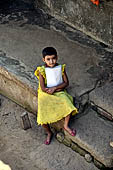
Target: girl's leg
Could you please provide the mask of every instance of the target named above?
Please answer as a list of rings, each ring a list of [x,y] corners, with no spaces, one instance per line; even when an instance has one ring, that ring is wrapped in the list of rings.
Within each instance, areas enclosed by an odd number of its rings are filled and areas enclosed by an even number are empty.
[[[69,113],[69,115],[65,117],[64,127],[64,131],[65,129],[70,135],[75,136],[75,133],[77,132],[73,131],[70,127],[69,129],[69,124],[68,126],[69,122],[71,113],[70,115]]]
[[[52,134],[51,130],[48,124],[43,124],[42,126],[45,130],[47,133],[47,137],[45,143],[47,145],[49,145],[51,140]]]

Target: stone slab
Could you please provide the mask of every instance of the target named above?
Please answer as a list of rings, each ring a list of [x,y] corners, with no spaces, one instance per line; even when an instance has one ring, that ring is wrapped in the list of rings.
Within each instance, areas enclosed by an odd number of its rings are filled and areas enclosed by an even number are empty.
[[[6,96],[12,100],[25,108],[29,111],[35,113],[37,112],[37,92],[36,90],[38,85],[34,75],[30,68],[26,67],[23,63],[13,58],[8,57],[4,54],[1,51],[0,58],[0,93]]]
[[[90,93],[89,95],[90,101],[93,101],[95,105],[96,105],[105,110],[112,115],[113,118],[113,82],[110,83],[106,83],[104,86],[97,88]]]
[[[113,141],[113,122],[111,122],[100,117],[98,115],[94,110],[90,109],[89,110],[78,118],[74,117],[76,118],[72,121],[72,125],[71,126],[77,130],[77,133],[75,137],[71,137],[67,132],[65,132],[68,137],[70,138],[82,148],[87,151],[97,160],[103,164],[107,167],[113,167],[113,149],[110,145],[110,141]]]
[[[83,115],[74,121],[74,123],[72,120],[72,126],[76,128],[77,130],[77,136],[73,138],[73,136],[71,139],[84,149],[86,150],[94,156],[94,158],[101,162],[106,166],[111,167],[113,167],[113,151],[109,144],[111,140],[112,142],[113,140],[113,124],[104,120],[99,118],[97,114],[92,110],[91,110],[85,115]],[[22,67],[22,63],[20,64],[15,59],[7,57],[6,56],[2,54],[0,58],[0,92],[8,97],[28,110],[29,110],[34,113],[36,113],[37,109],[37,98],[36,94],[37,80],[33,79],[33,82],[31,78],[32,77],[27,78],[28,74],[25,73],[31,73],[29,69],[24,65],[24,67]],[[20,74],[23,72],[25,74]],[[69,138],[71,137],[70,135]]]
[[[85,92],[93,88],[95,84],[96,80],[95,78],[92,79],[90,74],[86,71],[88,70],[90,66],[95,65],[96,63],[99,59],[99,55],[97,54],[95,49],[78,44],[71,41],[67,40],[67,38],[60,33],[57,32],[52,30],[43,29],[35,25],[28,25],[28,24],[23,27],[20,27],[18,22],[16,22],[15,25],[10,25],[10,22],[7,26],[5,25],[0,25],[0,49],[5,52],[7,56],[15,59],[20,61],[30,68],[32,68],[32,72],[33,71],[37,68],[36,67],[43,64],[42,60],[42,56],[41,52],[44,47],[49,46],[53,46],[57,49],[58,53],[58,62],[62,64],[65,63],[68,76],[70,84],[69,86],[69,90],[70,94],[75,96],[75,94],[80,95]]]

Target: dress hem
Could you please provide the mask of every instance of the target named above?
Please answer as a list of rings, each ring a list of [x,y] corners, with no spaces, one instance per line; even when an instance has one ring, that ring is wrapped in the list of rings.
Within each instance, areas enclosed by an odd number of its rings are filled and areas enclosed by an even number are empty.
[[[60,116],[57,120],[44,123],[38,123],[38,122],[37,120],[38,125],[49,124],[56,123],[56,122],[61,120],[70,114],[74,111],[77,112],[71,115],[74,116],[75,115],[79,112],[77,111],[79,110],[75,109],[73,110],[72,111],[72,112],[65,115],[66,116],[61,117]]]

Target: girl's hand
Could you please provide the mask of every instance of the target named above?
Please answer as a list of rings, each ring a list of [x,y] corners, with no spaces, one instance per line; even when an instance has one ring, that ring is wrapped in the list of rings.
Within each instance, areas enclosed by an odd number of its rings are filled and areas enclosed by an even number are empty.
[[[57,89],[54,91],[59,92],[65,90],[63,89]]]
[[[50,88],[46,88],[44,89],[46,93],[47,93],[47,92],[49,89]]]
[[[46,92],[49,94],[53,94],[55,92],[56,88],[54,87],[50,87],[52,88],[48,88],[48,90]]]

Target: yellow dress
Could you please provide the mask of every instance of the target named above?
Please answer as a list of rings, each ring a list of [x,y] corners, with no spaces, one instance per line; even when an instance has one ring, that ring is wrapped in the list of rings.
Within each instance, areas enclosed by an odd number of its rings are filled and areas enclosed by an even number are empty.
[[[44,124],[48,124],[56,122],[59,120],[60,120],[65,117],[71,113],[74,115],[79,112],[77,110],[77,109],[73,104],[73,100],[72,96],[69,95],[66,91],[66,90],[58,92],[56,92],[53,94],[52,95],[42,91],[39,82],[38,93],[38,110],[37,119],[37,123],[42,125]],[[40,66],[42,67],[37,67],[34,74],[39,80],[39,72],[40,72],[42,76],[43,76],[45,80],[45,84],[47,84],[45,69],[45,66]],[[62,68],[62,76],[64,73],[65,63],[64,65],[63,63]]]

